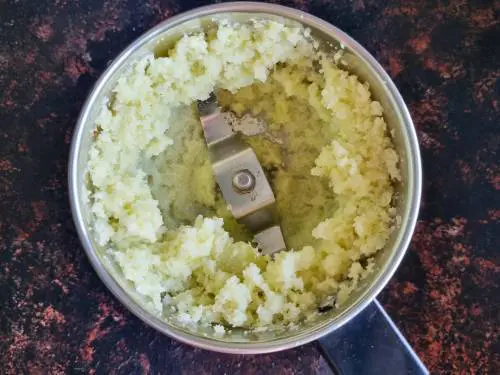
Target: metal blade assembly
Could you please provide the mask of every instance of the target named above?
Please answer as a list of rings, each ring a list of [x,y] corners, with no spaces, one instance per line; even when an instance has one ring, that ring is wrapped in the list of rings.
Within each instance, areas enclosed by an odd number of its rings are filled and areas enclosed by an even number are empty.
[[[260,163],[253,149],[242,140],[239,133],[234,131],[231,122],[236,118],[229,112],[222,112],[214,92],[208,99],[197,103],[201,122],[213,169],[215,178],[224,198],[236,220],[246,226],[254,235],[254,239],[262,253],[271,255],[286,248],[280,225],[276,222],[276,200],[268,180]]]

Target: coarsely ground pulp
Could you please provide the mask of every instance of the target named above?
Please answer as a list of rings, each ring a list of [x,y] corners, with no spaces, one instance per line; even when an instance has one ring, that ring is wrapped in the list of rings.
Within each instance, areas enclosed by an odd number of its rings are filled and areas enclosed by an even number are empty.
[[[216,334],[223,334],[226,326],[256,329],[283,327],[317,316],[317,307],[329,300],[340,306],[373,268],[373,256],[384,247],[394,224],[395,209],[391,207],[394,181],[399,180],[398,158],[386,129],[381,104],[371,100],[369,87],[341,68],[336,57],[320,52],[306,29],[284,25],[273,21],[256,20],[245,24],[221,22],[212,30],[183,36],[164,57],[149,56],[136,62],[118,82],[109,101],[104,103],[96,124],[96,135],[88,160],[88,200],[91,207],[93,233],[108,255],[119,264],[124,275],[144,298],[148,309],[180,324],[213,326]],[[271,258],[259,254],[249,241],[251,237],[231,216],[216,187],[194,101],[207,98],[214,89],[225,107],[240,115],[248,112],[265,120],[271,133],[283,142],[274,142],[264,135],[247,138],[268,174],[276,199],[282,226],[289,249]]]

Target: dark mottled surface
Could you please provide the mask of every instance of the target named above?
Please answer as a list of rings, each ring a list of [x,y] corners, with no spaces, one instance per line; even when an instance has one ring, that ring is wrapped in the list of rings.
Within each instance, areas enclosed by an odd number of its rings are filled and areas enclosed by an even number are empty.
[[[75,119],[89,88],[113,57],[143,31],[167,17],[207,2],[202,1],[146,0],[71,1],[67,0],[11,1],[0,1],[0,352],[1,373],[14,374],[109,373],[125,374],[134,373],[329,373],[316,344],[272,355],[242,357],[214,354],[185,346],[154,332],[125,310],[108,292],[92,270],[81,249],[70,216],[66,183],[66,162]],[[345,30],[365,46],[385,66],[405,97],[417,126],[423,154],[425,180],[423,208],[411,248],[399,271],[380,298],[433,374],[498,374],[500,370],[499,347],[500,266],[499,262],[500,174],[498,151],[500,144],[500,1],[431,0],[393,1],[366,0],[310,1],[280,2],[306,10]]]

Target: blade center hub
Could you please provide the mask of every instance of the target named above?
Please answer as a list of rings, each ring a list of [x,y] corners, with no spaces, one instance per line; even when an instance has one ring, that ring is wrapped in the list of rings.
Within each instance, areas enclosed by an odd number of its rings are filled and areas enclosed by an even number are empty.
[[[250,192],[254,189],[256,182],[255,177],[249,170],[245,169],[236,172],[233,176],[232,182],[233,186],[238,192],[242,193],[246,193]]]

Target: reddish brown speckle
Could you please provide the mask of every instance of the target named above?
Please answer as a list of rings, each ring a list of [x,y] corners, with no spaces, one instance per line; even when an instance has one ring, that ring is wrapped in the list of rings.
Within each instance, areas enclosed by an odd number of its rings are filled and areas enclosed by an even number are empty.
[[[56,74],[52,72],[42,71],[37,73],[38,78],[42,84],[48,84],[53,83],[56,78]]]
[[[30,233],[20,230],[19,229],[17,235],[15,238],[13,242],[13,245],[17,247],[24,243],[29,237],[30,235]]]
[[[7,367],[10,373],[15,374],[16,370],[14,366],[14,360],[16,355],[23,352],[29,344],[28,337],[18,330],[14,330],[12,333],[12,340],[7,350],[7,356],[8,362],[4,363]]]
[[[34,201],[33,203],[32,201],[33,216],[36,223],[38,224],[43,221],[46,217],[46,213],[47,207],[45,202],[41,201]]]
[[[494,175],[496,176],[491,176],[489,179],[490,184],[494,187],[495,190],[500,190],[500,175]]]
[[[79,59],[75,58],[70,58],[66,61],[65,68],[65,72],[72,80],[76,80],[83,74],[92,72],[91,71],[91,69],[87,63]]]
[[[403,292],[406,295],[411,295],[415,293],[419,289],[415,286],[416,285],[410,282],[408,282],[404,285]]]
[[[481,308],[478,304],[475,304],[471,306],[470,311],[471,315],[475,317],[476,317],[480,316],[483,312]]]
[[[475,98],[479,103],[483,103],[486,101],[493,99],[493,95],[499,95],[495,88],[497,80],[500,80],[500,71],[495,71],[489,73],[484,77],[475,83]],[[491,102],[493,106],[493,101],[491,101]]]
[[[80,354],[84,362],[91,362],[93,358],[94,350],[95,352],[94,348],[89,345],[86,345],[80,349]]]
[[[92,362],[95,350],[92,345],[94,341],[104,336],[108,333],[109,329],[101,329],[100,325],[104,319],[99,318],[95,326],[88,332],[87,337],[85,341],[85,345],[80,349],[80,354],[84,362]]]
[[[162,5],[160,1],[161,0],[148,0],[146,6],[154,10],[155,16],[156,14],[155,21],[155,22],[159,22],[164,20],[172,16],[174,14],[173,13],[172,9],[167,8],[165,9]]]
[[[428,134],[422,131],[420,131],[419,133],[418,131],[418,136],[420,143],[421,146],[427,149],[430,149],[439,150],[443,148],[442,144],[437,140],[433,138]]]
[[[481,271],[486,272],[500,273],[500,265],[496,264],[493,262],[489,260],[482,258],[476,258],[475,262],[479,267]]]
[[[56,279],[55,278],[52,282],[60,287],[64,294],[68,294],[69,290],[60,280]]]
[[[454,67],[451,63],[445,62],[439,62],[432,58],[426,58],[424,61],[424,65],[427,69],[438,72],[440,76],[444,79],[457,78],[465,74],[465,69],[460,65]]]
[[[3,107],[8,108],[12,108],[16,107],[16,104],[12,97],[13,91],[17,88],[18,84],[19,83],[15,80],[11,80],[8,86],[3,93],[3,97],[0,103],[0,106]]]
[[[442,347],[440,343],[436,341],[437,342],[432,342],[429,346],[429,353],[430,359],[434,362],[438,361],[441,355],[442,350],[441,349]]]
[[[35,35],[40,39],[45,42],[49,40],[52,36],[54,32],[51,25],[49,24],[44,24],[37,26],[35,29]]]
[[[73,131],[70,129],[69,128],[64,137],[64,143],[68,145],[71,143],[71,142]]]
[[[11,162],[8,160],[0,160],[0,171],[5,172],[12,172],[14,169]]]
[[[354,0],[353,3],[353,10],[356,11],[361,11],[365,9],[366,8],[365,4],[363,0]]]
[[[417,37],[409,41],[409,44],[414,51],[419,54],[425,51],[429,46],[431,40],[429,36],[430,35],[425,34]]]
[[[28,64],[32,64],[34,63],[36,58],[36,54],[32,51],[30,51],[26,54],[25,61]]]
[[[496,221],[500,219],[500,209],[492,209],[494,210],[489,210],[488,214],[490,219]]]
[[[22,143],[21,143],[19,144],[18,145],[18,150],[20,153],[24,153],[28,152],[28,146],[26,144]]]
[[[462,181],[467,184],[471,184],[473,182],[475,177],[472,168],[470,164],[462,160],[458,160],[457,163],[458,168],[459,168]]]
[[[139,362],[141,366],[143,375],[146,375],[150,373],[150,368],[151,366],[148,358],[146,354],[142,353],[139,356]]]
[[[389,65],[390,73],[392,77],[396,77],[403,69],[400,62],[396,57],[392,56],[390,56],[389,59]]]
[[[476,26],[482,29],[487,29],[499,24],[498,13],[497,15],[498,9],[488,8],[484,8],[480,9],[477,9],[472,12],[471,16],[471,20],[474,24]]]
[[[467,220],[464,218],[453,218],[451,224],[446,224],[437,226],[434,232],[434,236],[437,238],[464,236],[464,226],[467,224]]]
[[[59,324],[64,324],[65,320],[64,315],[63,315],[52,307],[53,306],[48,306],[50,307],[47,307],[44,313],[43,318],[41,321],[41,326],[46,326],[52,323]]]
[[[404,6],[393,7],[395,8],[389,8],[385,10],[384,9],[384,14],[388,16],[398,16],[402,15],[407,16],[417,16],[419,12],[419,11],[416,7],[412,6],[402,5]]]
[[[492,100],[492,105],[495,111],[499,111],[500,107],[500,101],[495,99]]]
[[[57,114],[52,112],[53,113],[50,113],[48,117],[41,118],[37,120],[37,123],[40,128],[45,128],[45,126],[47,123],[51,123],[55,119],[57,118]]]

